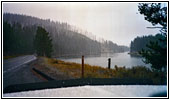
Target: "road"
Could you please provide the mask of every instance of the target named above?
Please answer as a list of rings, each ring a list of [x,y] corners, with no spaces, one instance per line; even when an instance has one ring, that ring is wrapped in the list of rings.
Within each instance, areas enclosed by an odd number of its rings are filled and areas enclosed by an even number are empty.
[[[41,82],[42,80],[35,76],[31,71],[32,67],[34,67],[29,64],[30,62],[31,64],[34,60],[38,59],[33,55],[24,55],[26,56],[22,56],[14,58],[8,59],[3,61],[3,89],[8,86],[10,85],[17,84],[30,83],[37,82]]]

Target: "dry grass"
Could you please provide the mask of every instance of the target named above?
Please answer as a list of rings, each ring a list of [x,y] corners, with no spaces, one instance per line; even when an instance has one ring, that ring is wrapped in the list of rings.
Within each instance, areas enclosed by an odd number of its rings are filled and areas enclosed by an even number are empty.
[[[139,79],[140,78],[147,79],[151,79],[155,84],[159,84],[166,81],[166,74],[162,72],[154,72],[147,68],[143,66],[138,66],[130,68],[120,67],[119,67],[115,65],[115,68],[109,70],[109,69],[98,66],[93,66],[86,64],[85,63],[84,73],[84,77],[87,78],[135,78]],[[66,62],[59,60],[47,58],[45,58],[46,63],[56,68],[62,72],[63,72],[67,75],[71,76],[75,78],[81,78],[81,64],[74,63],[68,62]]]
[[[47,63],[61,71],[67,74],[68,75],[69,75],[76,78],[80,78],[81,76],[81,64],[74,63],[61,61],[61,60],[52,59],[46,58]],[[85,64],[84,69],[84,77],[86,78],[90,77],[95,78],[111,78],[113,74],[113,69],[111,70],[106,69],[108,68],[104,68],[97,66],[90,66],[92,65]]]

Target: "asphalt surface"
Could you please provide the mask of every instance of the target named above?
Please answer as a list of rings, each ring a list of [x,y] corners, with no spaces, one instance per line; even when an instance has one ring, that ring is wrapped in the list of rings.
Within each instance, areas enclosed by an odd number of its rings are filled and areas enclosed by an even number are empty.
[[[24,55],[26,56],[22,56],[18,57],[5,60],[3,60],[3,89],[7,87],[8,86],[16,84],[22,84],[29,83],[42,82],[42,80],[35,76],[32,72],[32,67],[30,63],[33,63],[37,58],[33,55]]]

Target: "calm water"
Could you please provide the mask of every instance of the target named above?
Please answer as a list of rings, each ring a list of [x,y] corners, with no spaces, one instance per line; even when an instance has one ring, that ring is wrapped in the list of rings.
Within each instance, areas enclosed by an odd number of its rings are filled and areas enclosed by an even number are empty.
[[[151,65],[146,64],[143,62],[141,57],[132,57],[127,53],[129,52],[125,52],[123,53],[119,53],[107,54],[103,54],[99,57],[86,57],[85,55],[85,63],[87,64],[100,66],[105,67],[109,66],[108,65],[108,58],[111,58],[111,68],[114,68],[115,65],[123,67],[124,65],[126,68],[130,68],[130,67],[139,65],[141,66],[145,66],[149,67]],[[81,58],[62,58],[60,59],[64,61],[71,62],[80,63],[81,65]]]

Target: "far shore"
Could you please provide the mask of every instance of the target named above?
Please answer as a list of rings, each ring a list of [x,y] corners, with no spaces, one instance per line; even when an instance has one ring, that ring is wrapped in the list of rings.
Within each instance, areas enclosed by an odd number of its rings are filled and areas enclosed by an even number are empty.
[[[143,57],[137,52],[128,52],[128,54],[129,54],[133,57]]]

